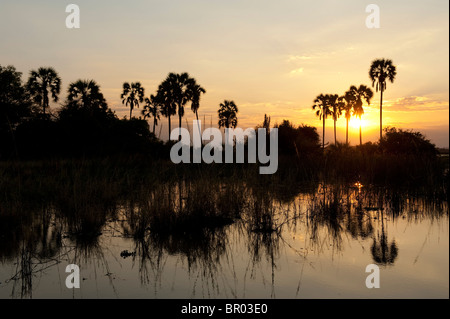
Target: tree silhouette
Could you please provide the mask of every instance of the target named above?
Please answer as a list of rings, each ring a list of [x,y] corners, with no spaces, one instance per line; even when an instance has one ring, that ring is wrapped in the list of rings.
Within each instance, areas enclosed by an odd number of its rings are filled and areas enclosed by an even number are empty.
[[[349,122],[350,119],[353,114],[351,113],[354,112],[355,101],[354,96],[349,92],[351,91],[347,91],[344,95],[343,97],[344,103],[343,107],[344,115],[346,119],[346,142],[347,146],[349,144],[348,140]]]
[[[198,110],[200,106],[200,98],[202,93],[206,93],[206,90],[198,84],[196,82],[193,78],[190,84],[190,89],[192,97],[191,110],[195,113],[197,121],[198,121]]]
[[[340,97],[336,94],[332,94],[328,95],[328,104],[329,104],[334,123],[334,135],[335,145],[337,145],[337,138],[336,125],[337,121],[341,115],[344,106],[343,97]]]
[[[179,74],[173,73],[169,73],[167,77],[160,86],[158,91],[159,99],[163,101],[164,107],[165,109],[163,113],[164,115],[169,117],[169,137],[170,135],[170,116],[176,114],[176,110],[178,110],[180,134],[178,139],[181,139],[182,118],[184,115],[184,108],[190,100],[192,103],[191,107],[198,119],[197,110],[198,112],[200,98],[200,94],[206,92],[204,89],[197,84],[195,79],[190,77],[188,73],[183,73]]]
[[[218,124],[220,128],[224,127],[225,128],[236,128],[238,120],[237,117],[238,109],[234,101],[225,100],[224,102],[220,104],[220,107],[218,111],[219,120]]]
[[[316,111],[316,116],[321,120],[323,120],[323,134],[322,141],[323,139],[322,147],[324,150],[325,138],[325,121],[328,116],[331,115],[331,111],[329,103],[329,95],[319,94],[314,101],[314,106],[313,104],[312,109]]]
[[[18,151],[14,131],[17,126],[24,122],[23,120],[31,117],[31,102],[25,89],[22,85],[21,77],[21,73],[16,71],[15,66],[10,66],[2,67],[0,64],[0,159],[8,153],[5,149],[14,150],[15,155],[18,156]]]
[[[386,89],[386,83],[388,79],[393,84],[396,74],[396,68],[393,64],[391,60],[387,59],[377,59],[372,62],[369,72],[369,76],[372,81],[372,87],[376,86],[376,92],[381,91],[380,104],[380,142],[382,138],[382,111],[383,93]]]
[[[32,98],[34,102],[42,106],[43,112],[44,117],[46,112],[46,110],[49,106],[49,99],[48,95],[50,90],[52,100],[57,103],[58,99],[58,96],[60,92],[61,84],[61,80],[57,73],[53,68],[50,67],[46,68],[42,67],[37,70],[33,70],[30,72],[30,76],[27,83],[27,88],[30,93]]]
[[[169,137],[170,139],[171,127],[171,116],[176,115],[175,92],[175,83],[173,83],[176,77],[167,77],[159,86],[157,91],[156,100],[160,103],[162,107],[161,112],[162,115],[168,118],[168,129]]]
[[[364,99],[370,106],[370,102],[373,96],[373,91],[368,87],[364,85],[360,85],[358,88],[355,86],[351,86],[349,90],[345,93],[344,98],[346,102],[346,107],[345,105],[346,113],[345,115],[347,120],[347,144],[348,142],[348,121],[349,119],[347,111],[350,112],[353,110],[353,115],[357,116],[360,120],[360,145],[362,145],[362,131],[361,118],[364,113],[363,104]]]
[[[109,108],[103,95],[100,91],[100,86],[93,80],[78,80],[70,84],[68,90],[67,103],[59,112],[59,116],[60,120],[67,120],[71,123],[74,118],[81,119],[87,122],[100,120],[101,121],[115,116]]]
[[[144,109],[142,112],[143,116],[144,114],[144,119],[152,117],[153,119],[153,135],[155,132],[155,128],[158,123],[158,120],[160,120],[161,108],[161,102],[153,95],[151,95],[150,98],[146,98],[145,100],[145,104]]]
[[[105,110],[107,109],[107,105],[103,95],[100,91],[99,85],[93,80],[79,80],[70,84],[68,90],[68,101],[71,106],[88,110],[94,110],[98,109]]]
[[[191,110],[195,113],[197,121],[198,121],[198,110],[200,106],[200,98],[202,93],[206,93],[206,90],[198,84],[196,83],[195,79],[191,79],[190,84],[189,90],[191,91],[191,97],[192,101],[191,104]],[[198,129],[200,137],[200,141],[201,139],[200,124],[198,124]]]
[[[132,112],[134,108],[134,106],[139,107],[139,103],[142,103],[144,100],[144,93],[145,89],[142,87],[140,82],[132,83],[131,82],[131,86],[127,81],[123,85],[123,92],[121,95],[123,105],[124,103],[127,107],[129,104],[130,108],[130,121],[132,117]]]

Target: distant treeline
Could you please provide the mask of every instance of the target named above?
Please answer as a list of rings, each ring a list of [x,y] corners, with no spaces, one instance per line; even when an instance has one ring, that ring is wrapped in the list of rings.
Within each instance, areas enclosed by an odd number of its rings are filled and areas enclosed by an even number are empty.
[[[119,119],[116,115],[108,106],[98,85],[93,81],[79,81],[72,83],[69,87],[67,100],[62,103],[60,109],[56,112],[51,112],[48,106],[50,94],[54,101],[58,101],[59,81],[53,87],[51,82],[56,80],[47,75],[40,78],[41,82],[49,82],[45,85],[37,85],[32,83],[33,71],[27,84],[23,85],[21,79],[21,73],[16,71],[12,66],[4,67],[0,66],[0,159],[28,159],[84,157],[139,153],[144,154],[162,154],[163,143],[155,138],[154,134],[150,132],[149,125],[146,120],[138,119]],[[40,88],[46,88],[38,94],[32,91]]]
[[[42,159],[101,158],[118,155],[127,157],[140,156],[169,161],[169,153],[173,142],[164,142],[156,138],[146,119],[119,119],[108,106],[98,85],[93,81],[77,81],[69,85],[68,96],[56,113],[48,108],[50,94],[54,101],[58,101],[59,79],[50,86],[55,77],[46,77],[49,73],[49,68],[39,80],[48,82],[44,85],[38,85],[33,82],[33,71],[27,84],[22,84],[21,73],[11,66],[0,67],[0,160],[35,160]],[[274,125],[278,130],[279,174],[286,174],[287,180],[294,176],[304,178],[317,178],[321,179],[329,177],[355,180],[364,179],[383,182],[392,178],[414,180],[432,179],[441,175],[448,165],[438,158],[436,147],[419,132],[386,128],[381,141],[374,143],[367,143],[353,147],[343,143],[333,144],[323,149],[317,128],[306,125],[295,126],[288,119]],[[219,110],[219,120],[231,119],[221,127],[235,127],[237,108],[231,115],[222,116]],[[266,115],[262,123],[256,127],[270,128],[270,117]],[[39,88],[46,88],[47,92],[35,93]]]

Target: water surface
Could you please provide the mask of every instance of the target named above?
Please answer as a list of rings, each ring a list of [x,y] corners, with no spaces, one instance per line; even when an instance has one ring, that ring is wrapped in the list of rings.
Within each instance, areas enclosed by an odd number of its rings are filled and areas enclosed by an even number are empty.
[[[335,186],[319,184],[294,188],[280,187],[277,191],[251,188],[243,183],[219,185],[210,188],[190,183],[181,183],[139,192],[136,198],[85,206],[71,203],[42,203],[36,207],[23,207],[21,214],[2,211],[0,254],[0,298],[449,298],[449,292],[449,231],[447,202],[439,196],[408,191],[357,185]],[[66,289],[66,265],[76,263],[81,269],[81,289]],[[380,266],[380,289],[368,289],[365,284],[368,274],[364,271],[369,263]]]

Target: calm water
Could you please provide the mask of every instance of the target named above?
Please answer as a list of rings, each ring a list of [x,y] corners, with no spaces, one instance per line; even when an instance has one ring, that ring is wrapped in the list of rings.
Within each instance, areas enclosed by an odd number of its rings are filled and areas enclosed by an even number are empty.
[[[0,272],[0,298],[449,298],[449,230],[447,202],[437,196],[369,187],[337,187],[318,185],[296,189],[282,189],[276,192],[251,190],[244,185],[237,187],[226,185],[209,191],[223,193],[213,200],[221,209],[234,214],[234,221],[220,224],[169,228],[170,232],[161,230],[154,217],[156,209],[167,209],[158,217],[161,225],[181,208],[195,212],[199,208],[210,214],[216,208],[210,208],[211,201],[194,187],[185,186],[167,186],[167,193],[152,191],[129,200],[118,199],[116,203],[91,207],[81,215],[76,215],[79,208],[52,203],[45,203],[26,212],[26,218],[5,214],[1,215]],[[81,288],[73,290],[65,288],[66,266],[73,263],[79,265],[81,272]],[[366,276],[365,269],[368,264],[378,264],[381,272],[380,289],[368,289],[365,285]]]

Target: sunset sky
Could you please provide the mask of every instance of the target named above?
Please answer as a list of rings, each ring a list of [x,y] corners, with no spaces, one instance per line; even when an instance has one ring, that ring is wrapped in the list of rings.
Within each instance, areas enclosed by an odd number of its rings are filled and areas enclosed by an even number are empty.
[[[72,1],[20,1],[2,1],[0,5],[0,66],[14,65],[26,81],[30,70],[43,66],[53,66],[63,80],[62,103],[65,98],[68,84],[79,79],[94,79],[100,86],[110,107],[122,118],[129,113],[121,103],[120,96],[123,82],[140,81],[146,90],[146,96],[155,93],[158,85],[169,72],[187,72],[208,91],[201,99],[199,117],[216,126],[218,105],[225,99],[234,100],[239,108],[239,128],[253,127],[262,122],[265,112],[272,117],[272,124],[287,119],[298,125],[302,123],[316,126],[322,135],[322,124],[311,109],[315,97],[321,93],[343,94],[352,85],[372,85],[368,73],[371,62],[377,58],[391,58],[397,67],[397,77],[394,83],[388,83],[383,105],[383,124],[421,131],[439,147],[449,147],[449,2],[444,0],[410,1],[306,0],[192,0]],[[379,93],[376,93],[363,118],[363,142],[377,140],[379,127]],[[380,7],[381,29],[368,29],[365,24],[366,16],[365,7],[374,2]],[[81,29],[67,29],[65,7],[71,3],[77,4],[81,11]],[[359,143],[358,123],[353,119],[350,132],[351,144]],[[345,141],[345,118],[338,121],[338,140]],[[326,139],[331,142],[333,122],[329,119],[327,125]],[[192,126],[194,115],[188,106],[185,116]],[[161,138],[167,138],[167,123],[162,121]]]

